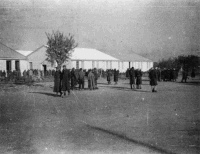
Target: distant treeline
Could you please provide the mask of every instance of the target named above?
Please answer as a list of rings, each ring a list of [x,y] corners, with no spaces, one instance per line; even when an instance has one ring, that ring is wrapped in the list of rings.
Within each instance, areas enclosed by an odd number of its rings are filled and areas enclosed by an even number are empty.
[[[180,70],[181,68],[185,70],[189,71],[193,69],[198,69],[198,68],[200,65],[200,57],[194,55],[190,55],[186,56],[182,55],[183,56],[180,56],[172,58],[166,59],[168,60],[164,59],[161,60],[157,63],[155,63],[155,67],[158,67],[162,69],[167,68],[165,69],[170,69],[175,68],[176,70]]]

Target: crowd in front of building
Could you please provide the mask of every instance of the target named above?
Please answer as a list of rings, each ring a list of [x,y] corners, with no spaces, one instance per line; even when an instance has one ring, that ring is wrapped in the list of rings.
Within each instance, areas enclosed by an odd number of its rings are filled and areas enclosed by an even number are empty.
[[[54,76],[54,87],[53,91],[58,95],[60,94],[61,98],[62,97],[66,96],[66,92],[68,92],[68,95],[70,95],[70,91],[73,90],[75,90],[77,85],[79,90],[84,90],[85,88],[85,78],[87,75],[88,85],[88,89],[93,90],[98,89],[97,85],[97,81],[99,77],[99,74],[97,69],[96,68],[92,69],[89,69],[87,72],[85,71],[81,68],[78,70],[73,68],[70,70],[66,68],[66,65],[64,65],[62,70],[62,72],[60,67],[56,67],[56,70]]]
[[[66,91],[69,95],[71,90],[77,89],[82,90],[86,89],[85,80],[87,80],[88,84],[87,88],[91,90],[98,89],[97,81],[100,76],[107,79],[108,85],[112,84],[112,81],[116,85],[123,74],[125,78],[130,80],[130,88],[134,90],[135,89],[142,89],[142,77],[144,76],[144,72],[141,71],[141,69],[128,68],[125,73],[121,73],[116,69],[108,69],[104,71],[103,69],[95,69],[97,68],[86,70],[81,69],[83,68],[77,69],[67,69],[65,64],[62,69],[56,66],[56,70],[52,69],[53,70],[45,70],[47,71],[35,69],[25,70],[21,73],[20,70],[8,71],[0,71],[0,80],[6,79],[8,81],[15,81],[21,79],[25,81],[28,79],[32,80],[36,78],[40,80],[34,80],[36,81],[40,81],[47,77],[54,77],[54,92],[63,97],[66,95]],[[179,71],[175,69],[161,69],[157,67],[152,67],[148,72],[148,77],[150,81],[150,84],[152,88],[152,92],[157,92],[157,84],[162,81],[167,82],[169,81],[174,82],[177,80]],[[185,70],[181,70],[182,74],[182,78],[181,82],[187,82],[188,76],[188,71],[184,69]],[[191,72],[191,78],[195,77],[195,71],[194,68]]]

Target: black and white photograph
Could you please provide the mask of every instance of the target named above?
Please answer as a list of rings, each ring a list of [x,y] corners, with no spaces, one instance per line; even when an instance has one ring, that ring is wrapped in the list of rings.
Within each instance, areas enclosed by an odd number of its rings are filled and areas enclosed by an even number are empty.
[[[200,154],[200,0],[0,0],[0,154]]]

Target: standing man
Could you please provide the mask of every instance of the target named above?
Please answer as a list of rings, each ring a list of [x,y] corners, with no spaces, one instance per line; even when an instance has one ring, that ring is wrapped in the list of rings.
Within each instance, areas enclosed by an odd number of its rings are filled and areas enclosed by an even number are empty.
[[[152,92],[157,92],[156,88],[157,84],[157,80],[158,78],[157,73],[155,68],[151,68],[149,72],[149,76],[151,88],[152,88]]]
[[[94,73],[95,85],[95,89],[98,89],[97,84],[98,77],[98,73],[96,68],[94,68],[93,75]]]
[[[137,69],[139,70],[136,70],[135,74],[136,78],[136,83],[137,87],[135,88],[140,89],[141,89],[142,79],[142,73],[141,69]]]
[[[185,81],[186,84],[188,77],[188,71],[185,67],[182,72],[182,78],[181,82]]]
[[[66,95],[66,91],[68,91],[68,95],[70,95],[70,71],[66,69],[66,65],[63,65],[63,68],[61,76],[61,82],[62,88],[61,86],[62,93],[61,97],[64,97]]]
[[[76,69],[72,68],[71,73],[71,89],[74,90],[75,89],[76,79],[75,70]]]
[[[112,74],[110,69],[108,69],[107,72],[107,80],[108,84],[111,84],[111,76]]]
[[[172,81],[175,82],[176,80],[176,70],[177,69],[173,68],[172,73]]]
[[[90,90],[94,90],[95,88],[94,77],[95,79],[94,75],[90,69],[88,72],[88,87]]]
[[[119,74],[118,70],[114,69],[114,81],[116,85],[118,82],[118,78]]]
[[[81,67],[80,70],[78,74],[79,84],[79,90],[83,90],[82,89],[84,90],[84,82],[85,74],[82,69]]]
[[[195,68],[193,68],[191,74],[191,78],[195,78]]]
[[[61,96],[62,95],[61,90],[61,72],[59,67],[56,67],[56,70],[54,74],[54,88],[53,92],[56,92],[57,96],[59,92]]]
[[[131,89],[135,89],[135,71],[133,66],[129,71],[130,83]]]
[[[156,67],[156,71],[158,76],[158,80],[160,83],[161,79],[161,73],[160,68]]]

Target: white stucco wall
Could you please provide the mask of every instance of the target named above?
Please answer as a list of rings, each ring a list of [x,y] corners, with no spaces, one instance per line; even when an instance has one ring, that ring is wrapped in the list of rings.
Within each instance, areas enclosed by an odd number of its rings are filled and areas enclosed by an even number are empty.
[[[29,65],[28,61],[24,60],[20,60],[20,66],[21,74],[24,70],[28,70],[29,69],[28,66],[29,68],[28,64]]]
[[[106,61],[99,61],[99,68],[105,70],[106,70]]]
[[[6,60],[0,60],[0,70],[4,71],[5,70],[6,72]]]
[[[113,61],[112,64],[112,69],[117,69],[118,71],[118,61]]]

